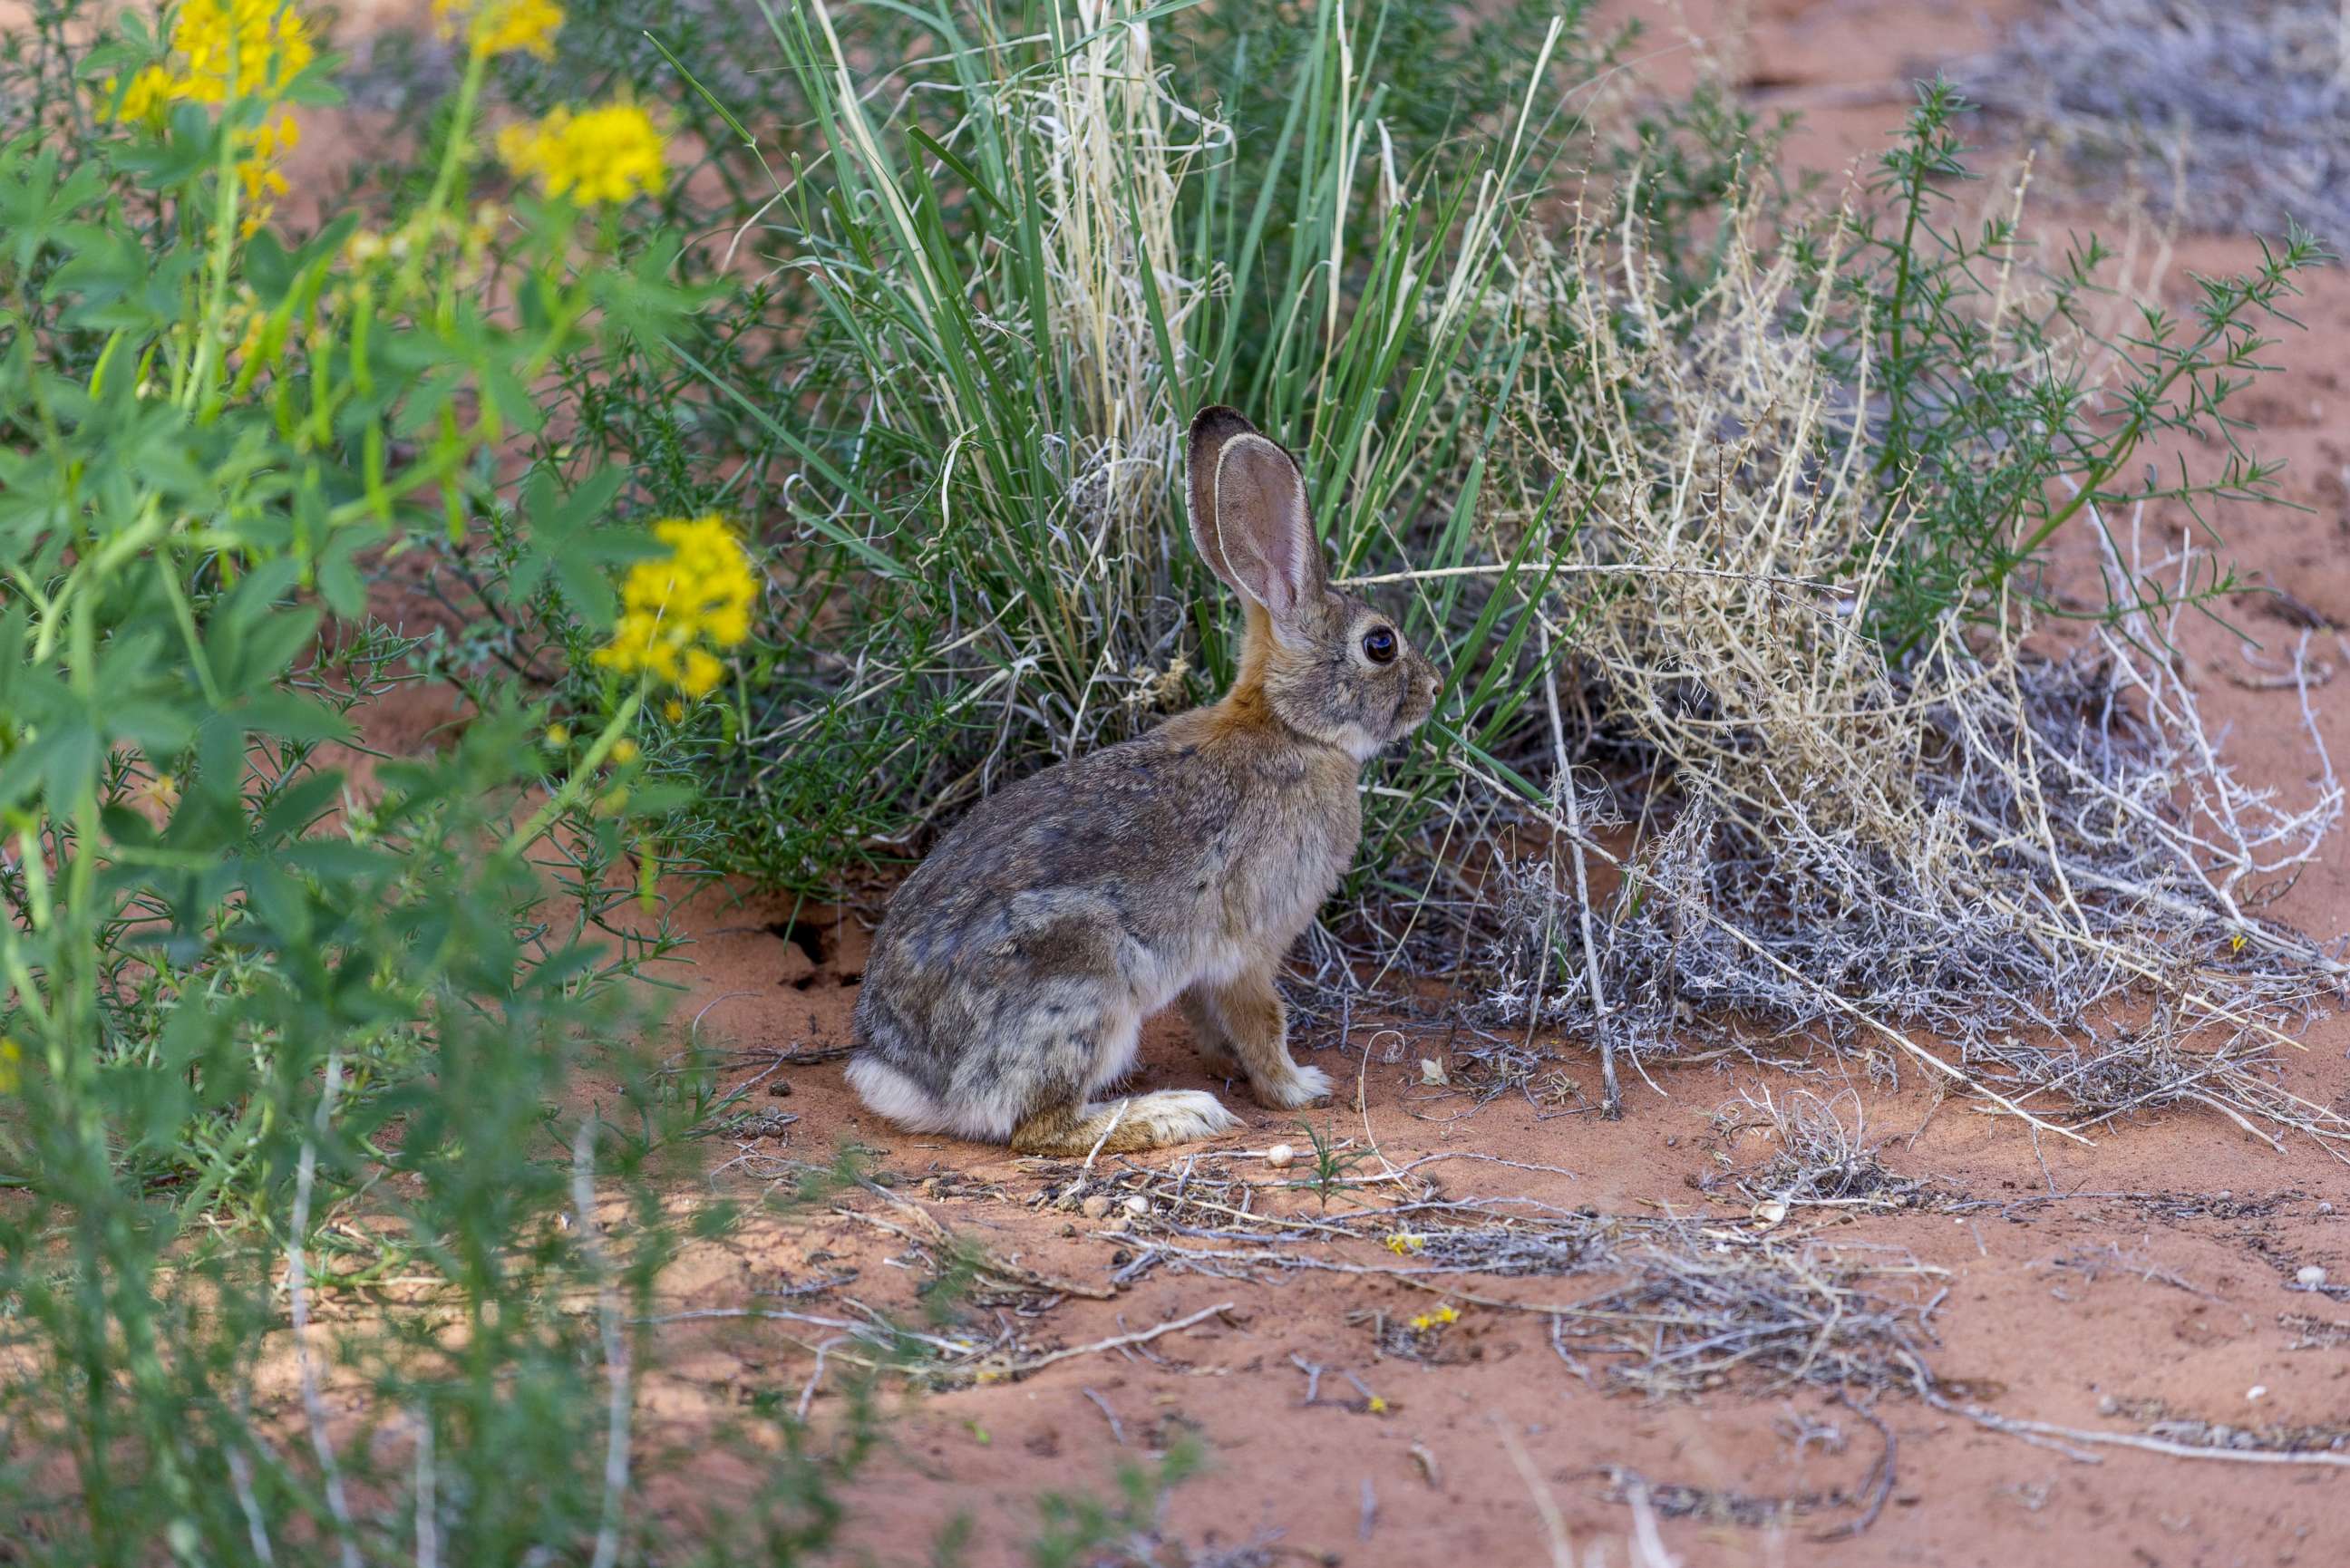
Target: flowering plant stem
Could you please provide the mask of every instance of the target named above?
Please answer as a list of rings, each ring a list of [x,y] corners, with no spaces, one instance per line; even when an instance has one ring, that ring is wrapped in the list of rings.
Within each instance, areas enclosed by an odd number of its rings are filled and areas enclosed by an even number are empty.
[[[466,65],[442,157],[421,221],[419,234],[425,236],[432,234],[454,189],[469,144],[489,55],[476,41],[467,51]],[[412,244],[400,270],[392,297],[405,299],[416,286],[427,246],[420,243]],[[445,279],[442,306],[444,316],[454,293]]]
[[[226,313],[232,262],[237,232],[240,189],[235,171],[235,136],[223,129],[217,162],[217,208],[207,269],[208,280],[192,360],[181,361],[186,379],[178,385],[175,401],[183,411],[191,409],[201,397],[207,420],[217,413],[218,400],[209,384]],[[236,30],[232,26],[229,38],[229,81],[236,80],[238,47]],[[234,114],[238,99],[233,92],[222,109],[224,124]]]
[[[642,703],[646,686],[641,682],[623,701],[559,789],[499,847],[501,857],[516,857],[536,840],[576,803],[587,782],[626,734]]]

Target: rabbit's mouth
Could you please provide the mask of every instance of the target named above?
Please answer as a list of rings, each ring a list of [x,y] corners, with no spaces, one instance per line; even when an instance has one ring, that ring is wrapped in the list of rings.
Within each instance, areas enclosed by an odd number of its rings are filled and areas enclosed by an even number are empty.
[[[1412,704],[1413,691],[1407,685],[1398,692],[1394,709],[1387,728],[1390,741],[1402,739],[1417,727],[1428,716],[1425,711],[1407,718],[1407,711]]]
[[[1399,692],[1389,727],[1390,739],[1401,740],[1415,732],[1432,716],[1441,685],[1431,670],[1423,673],[1404,686]]]

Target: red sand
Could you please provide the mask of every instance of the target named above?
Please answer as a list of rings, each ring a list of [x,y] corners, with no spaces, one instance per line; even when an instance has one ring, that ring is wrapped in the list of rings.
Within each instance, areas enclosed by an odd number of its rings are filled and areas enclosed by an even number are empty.
[[[1555,1563],[1530,1486],[1508,1459],[1501,1428],[1522,1441],[1576,1546],[1622,1561],[1632,1518],[1601,1472],[1626,1466],[1652,1482],[1775,1498],[1860,1490],[1881,1447],[1872,1428],[1810,1391],[1727,1390],[1653,1406],[1586,1386],[1552,1354],[1542,1317],[1471,1308],[1439,1368],[1378,1358],[1364,1310],[1424,1311],[1430,1298],[1390,1282],[1313,1274],[1266,1284],[1159,1272],[1108,1301],[1073,1299],[1019,1328],[1034,1349],[1083,1345],[1232,1302],[1231,1314],[1153,1343],[1154,1358],[1085,1355],[1014,1383],[894,1399],[893,1444],[857,1489],[853,1543],[886,1561],[922,1560],[950,1518],[971,1516],[973,1564],[1024,1562],[1040,1490],[1107,1488],[1116,1463],[1180,1430],[1204,1442],[1209,1469],[1174,1496],[1171,1532],[1194,1544],[1274,1533],[1303,1560],[1400,1565]],[[1981,1198],[2084,1190],[2231,1195],[2268,1210],[2255,1218],[2169,1218],[2142,1201],[2076,1199],[1965,1218],[1915,1212],[1856,1219],[1835,1236],[1901,1248],[1948,1272],[1931,1366],[2002,1415],[2115,1432],[2135,1428],[2100,1402],[2150,1402],[2213,1423],[2317,1425],[2350,1418],[2350,1301],[2287,1287],[2303,1263],[2350,1282],[2350,1230],[2320,1201],[2350,1210],[2344,1166],[2303,1144],[2280,1157],[2215,1116],[2175,1115],[2105,1134],[2085,1150],[1913,1086],[1898,1096],[1860,1091],[1892,1167]],[[2325,1563],[2350,1561],[2350,1473],[2106,1450],[2090,1465],[1891,1396],[1877,1407],[1896,1438],[1897,1483],[1878,1521],[1857,1540],[1814,1541],[1855,1511],[1832,1506],[1771,1526],[1670,1520],[1663,1537],[1685,1563]],[[1540,1121],[1523,1103],[1430,1102],[1412,1061],[1363,1065],[1315,1039],[1306,1058],[1366,1088],[1369,1132],[1393,1162],[1451,1147],[1573,1169],[1572,1179],[1461,1161],[1434,1167],[1449,1196],[1513,1193],[1611,1212],[1707,1211],[1692,1180],[1717,1168],[1711,1114],[1755,1072],[1687,1067],[1631,1086],[1621,1124],[1579,1116]],[[1761,0],[1742,55],[1758,102],[1804,110],[1796,159],[1831,173],[1885,144],[1915,73],[1995,41],[1986,12],[1859,0]],[[879,1148],[913,1201],[1000,1256],[1074,1282],[1105,1282],[1122,1241],[1096,1223],[1025,1205],[1046,1177],[1000,1149],[902,1136],[860,1113],[835,1061],[780,1072],[790,1096],[758,1101],[798,1120],[746,1148],[817,1161],[849,1139]],[[2324,613],[2350,622],[2350,437],[2340,433],[2339,346],[2350,338],[2350,277],[2314,276],[2260,412],[2262,449],[2290,459],[2286,493],[2313,512],[2239,513],[2226,524],[2235,557]],[[844,1043],[862,932],[840,916],[821,965],[767,928],[777,910],[705,900],[678,1029],[697,1017],[701,1039],[750,1049]],[[791,1305],[837,1314],[843,1296],[910,1311],[917,1272],[889,1266],[904,1244],[829,1212],[775,1221],[686,1257],[663,1293],[676,1308],[752,1305],[753,1293],[855,1269],[856,1282]],[[814,1365],[783,1324],[682,1325],[650,1406],[686,1437],[702,1411],[767,1392],[796,1400]],[[2196,633],[2197,678],[2246,775],[2299,788],[2309,775],[2292,692],[2244,690],[2221,677],[2241,656],[2220,633]],[[2301,881],[2281,913],[2320,937],[2350,929],[2350,861],[2338,855]],[[2286,1072],[2299,1093],[2341,1104],[2350,1020],[2320,1023]],[[1136,1087],[1211,1087],[1171,1018],[1149,1029]],[[1303,1403],[1294,1353],[1378,1390],[1386,1413]],[[1775,1426],[1793,1411],[1838,1423],[1849,1439],[1840,1453],[1802,1452]],[[1474,1281],[1471,1288],[1514,1300],[1575,1300],[1605,1281]],[[2328,744],[2350,757],[2350,677],[2316,692]],[[2249,241],[2183,241],[2178,261],[2205,270],[2249,265]],[[1253,1125],[1238,1147],[1297,1138],[1295,1121],[1226,1096]],[[1649,65],[1662,85],[1688,60],[1654,7]],[[2091,1279],[2055,1260],[2108,1244],[2133,1261]],[[2302,1348],[2296,1314],[2342,1327],[2330,1348]],[[718,1179],[743,1196],[762,1190],[744,1163]],[[1768,1157],[1752,1134],[1726,1153],[1743,1168]],[[2042,223],[2095,216],[2040,202]],[[839,1406],[819,1391],[819,1424]]]

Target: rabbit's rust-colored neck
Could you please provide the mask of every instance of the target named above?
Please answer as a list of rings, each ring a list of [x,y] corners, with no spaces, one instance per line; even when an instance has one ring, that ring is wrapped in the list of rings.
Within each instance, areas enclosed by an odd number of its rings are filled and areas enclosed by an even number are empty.
[[[1274,634],[1270,614],[1263,606],[1251,602],[1244,604],[1245,624],[1237,672],[1230,689],[1212,710],[1218,729],[1232,732],[1286,728],[1275,711],[1265,681],[1274,649]]]

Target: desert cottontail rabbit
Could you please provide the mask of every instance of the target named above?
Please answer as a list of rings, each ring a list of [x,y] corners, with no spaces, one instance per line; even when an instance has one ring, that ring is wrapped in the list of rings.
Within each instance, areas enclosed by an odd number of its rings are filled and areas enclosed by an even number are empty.
[[[863,973],[848,1079],[870,1108],[908,1129],[1009,1143],[1017,1152],[1066,1156],[1140,1149],[1209,1137],[1238,1124],[1211,1093],[1170,1090],[1105,1103],[1097,1096],[1131,1068],[1143,1020],[1179,998],[1202,1054],[1217,1073],[1244,1077],[1263,1106],[1295,1109],[1327,1095],[1327,1075],[1291,1060],[1275,969],[1347,867],[1359,839],[1358,772],[1367,759],[1430,715],[1440,679],[1379,610],[1328,587],[1298,464],[1232,410],[1211,406],[1195,418],[1188,438],[1188,506],[1193,541],[1217,576],[1243,597],[1247,621],[1237,679],[1220,702],[1180,714],[1147,734],[1037,773],[979,803],[894,893]]]

